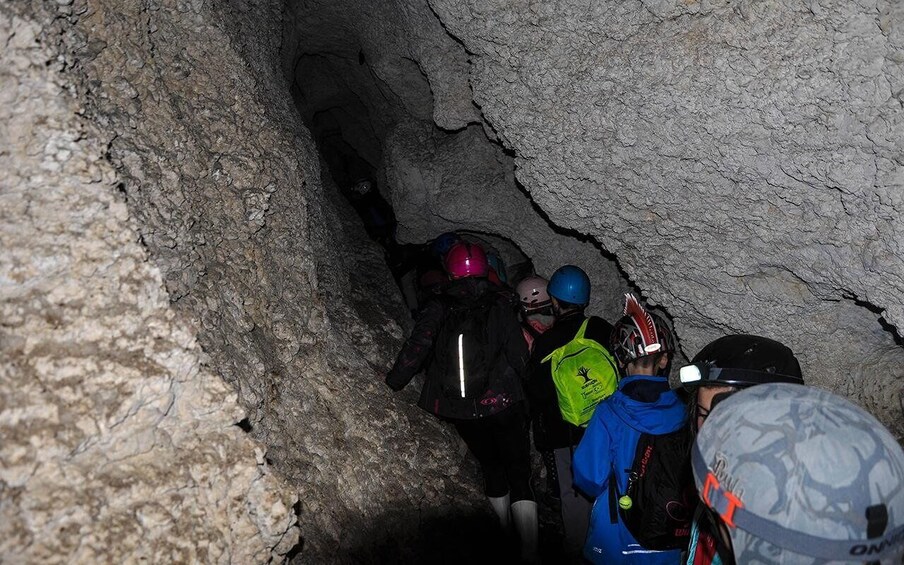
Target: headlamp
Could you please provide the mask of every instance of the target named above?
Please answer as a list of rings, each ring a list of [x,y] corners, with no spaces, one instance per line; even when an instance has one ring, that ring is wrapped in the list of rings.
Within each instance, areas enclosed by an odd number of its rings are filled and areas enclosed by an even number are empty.
[[[683,386],[698,384],[703,378],[701,369],[696,365],[688,365],[680,368],[679,373],[679,380]]]
[[[681,385],[685,388],[693,389],[702,386],[729,386],[739,388],[743,388],[759,384],[776,383],[805,384],[800,377],[781,374],[773,372],[747,369],[725,368],[717,367],[707,363],[697,363],[681,367],[679,371],[679,378]]]

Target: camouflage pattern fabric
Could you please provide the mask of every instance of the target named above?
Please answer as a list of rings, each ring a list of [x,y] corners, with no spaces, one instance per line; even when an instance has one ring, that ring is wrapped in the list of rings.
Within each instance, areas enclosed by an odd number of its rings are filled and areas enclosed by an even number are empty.
[[[737,562],[795,564],[876,562],[900,564],[904,550],[904,452],[894,438],[875,418],[848,401],[823,390],[792,384],[763,384],[741,391],[716,406],[698,435],[693,452],[695,481],[702,500],[726,521],[736,525],[728,528]],[[873,531],[883,503],[888,514],[885,529],[868,537],[867,508],[872,507]]]

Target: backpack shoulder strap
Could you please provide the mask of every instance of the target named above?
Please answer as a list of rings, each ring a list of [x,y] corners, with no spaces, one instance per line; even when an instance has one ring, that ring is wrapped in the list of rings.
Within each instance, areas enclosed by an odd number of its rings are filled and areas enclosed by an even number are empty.
[[[498,304],[502,305],[506,305],[510,303],[510,299],[505,292],[496,291],[492,291],[487,293],[485,297],[480,301],[489,307],[494,307]]]
[[[585,335],[590,319],[591,318],[586,318],[580,327],[574,339],[584,339]]]
[[[455,307],[457,303],[452,297],[442,294],[440,294],[433,299],[442,305],[444,312],[447,312]]]
[[[545,363],[551,360],[557,351],[565,347],[575,339],[583,339],[587,328],[589,318],[587,318],[580,327],[577,333],[574,338],[570,341],[557,348],[547,356],[541,360],[541,363]]]
[[[610,433],[610,438],[609,442],[610,448],[610,474],[608,487],[609,493],[609,507],[610,523],[614,524],[618,522],[619,516],[618,498],[620,497],[615,468],[617,464],[615,456],[615,451]],[[608,426],[607,431],[608,434]]]
[[[609,486],[609,511],[610,523],[614,524],[618,522],[618,511],[617,500],[618,496],[616,490],[616,478],[614,468],[610,469]]]
[[[550,361],[558,350],[558,348],[552,352],[545,357],[541,360],[541,363],[545,363]]]

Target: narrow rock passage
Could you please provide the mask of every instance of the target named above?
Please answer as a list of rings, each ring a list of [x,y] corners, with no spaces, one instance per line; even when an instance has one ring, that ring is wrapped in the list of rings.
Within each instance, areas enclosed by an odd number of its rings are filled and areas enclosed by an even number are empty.
[[[226,0],[0,2],[0,480],[0,562],[412,562],[471,559],[476,548],[498,550],[474,463],[449,428],[415,407],[416,385],[394,395],[380,380],[411,325],[410,311],[381,245],[346,195],[357,179],[369,177],[395,218],[395,241],[418,245],[446,231],[457,231],[490,241],[513,269],[528,262],[545,276],[566,261],[585,267],[595,285],[590,310],[612,321],[632,288],[669,313],[686,356],[719,335],[749,331],[782,340],[799,355],[808,383],[846,394],[902,436],[904,269],[901,262],[904,93],[904,4],[888,0],[864,3],[830,0],[802,9],[797,2],[571,1],[526,6],[442,0]],[[359,164],[335,163],[341,153]]]

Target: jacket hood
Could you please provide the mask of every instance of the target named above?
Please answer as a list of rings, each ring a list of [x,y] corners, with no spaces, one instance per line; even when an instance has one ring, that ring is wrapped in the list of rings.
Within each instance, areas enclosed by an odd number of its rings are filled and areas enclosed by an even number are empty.
[[[658,435],[676,431],[686,423],[686,408],[674,391],[670,390],[667,378],[637,375],[623,378],[619,384],[618,390],[612,395],[610,405],[615,414],[627,424],[638,431]]]

